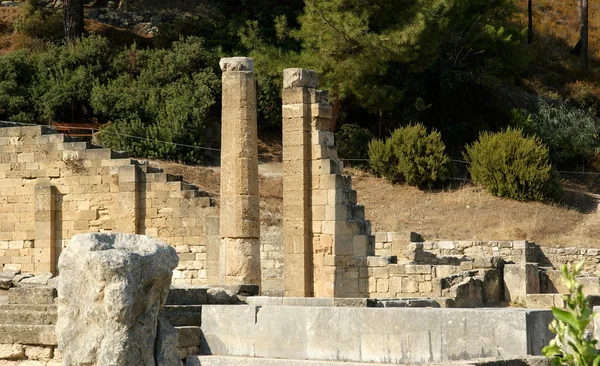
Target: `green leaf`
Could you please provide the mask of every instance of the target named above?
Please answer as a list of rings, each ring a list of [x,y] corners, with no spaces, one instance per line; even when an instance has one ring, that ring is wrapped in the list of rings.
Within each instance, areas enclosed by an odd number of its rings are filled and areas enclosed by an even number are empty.
[[[552,312],[554,316],[557,320],[561,321],[579,330],[579,323],[578,321],[573,314],[567,311],[554,307],[552,307]]]

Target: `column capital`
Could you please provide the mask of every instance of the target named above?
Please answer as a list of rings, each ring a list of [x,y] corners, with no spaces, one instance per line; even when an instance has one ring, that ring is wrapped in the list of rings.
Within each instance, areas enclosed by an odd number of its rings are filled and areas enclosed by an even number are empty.
[[[283,88],[288,89],[296,87],[317,88],[318,84],[318,78],[316,72],[308,69],[294,68],[283,69]]]
[[[244,57],[232,57],[228,58],[222,58],[219,63],[220,67],[223,72],[235,71],[239,71],[254,72],[254,61],[252,58]]]

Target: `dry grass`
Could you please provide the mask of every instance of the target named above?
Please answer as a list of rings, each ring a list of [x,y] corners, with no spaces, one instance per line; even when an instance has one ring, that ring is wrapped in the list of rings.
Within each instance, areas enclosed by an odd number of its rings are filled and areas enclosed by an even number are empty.
[[[560,204],[547,204],[535,202],[521,202],[494,197],[480,187],[464,184],[446,190],[431,192],[421,191],[413,187],[398,185],[390,185],[382,179],[362,174],[353,178],[353,187],[357,190],[360,203],[365,205],[367,218],[371,220],[374,230],[407,232],[414,231],[421,233],[426,240],[443,239],[452,239],[509,240],[526,239],[548,246],[569,246],[600,247],[600,218],[596,212],[598,203],[597,198],[582,187],[567,183],[565,187],[569,190]]]
[[[600,65],[600,4],[590,1],[589,12],[589,71],[583,71],[579,65],[579,57],[569,53],[579,40],[579,17],[577,1],[547,0],[534,0],[534,41],[532,45],[528,46],[533,53],[532,67],[523,80],[523,85],[528,89],[542,96],[555,99],[561,96],[585,104],[590,104],[600,101],[600,88],[598,84],[600,73],[597,69]],[[519,0],[518,4],[521,10],[516,21],[526,28],[527,16],[527,0]]]
[[[372,222],[373,231],[420,232],[426,240],[443,239],[455,239],[508,240],[527,239],[546,246],[565,246],[600,247],[600,217],[596,210],[599,200],[590,190],[593,186],[569,182],[565,183],[566,192],[564,200],[556,205],[534,202],[520,202],[494,197],[481,188],[468,184],[462,184],[440,191],[422,191],[410,186],[394,185],[360,170],[348,169],[347,173],[353,175],[353,187],[358,193],[359,203],[365,206],[366,217]],[[282,210],[282,177],[269,175],[260,177],[259,181],[261,218],[262,222],[274,225],[281,224]],[[183,165],[153,160],[152,165],[161,166],[167,173],[182,175],[187,180],[218,199],[219,185],[219,169]]]

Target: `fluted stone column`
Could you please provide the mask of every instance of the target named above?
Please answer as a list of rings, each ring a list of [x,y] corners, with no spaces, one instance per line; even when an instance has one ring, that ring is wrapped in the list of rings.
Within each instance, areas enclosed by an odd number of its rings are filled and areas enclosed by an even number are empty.
[[[221,153],[220,232],[221,239],[220,260],[220,283],[225,284],[260,284],[261,277],[260,256],[260,232],[259,209],[256,98],[256,83],[253,64],[253,59],[243,57],[221,58],[220,65],[222,72],[222,130]]]

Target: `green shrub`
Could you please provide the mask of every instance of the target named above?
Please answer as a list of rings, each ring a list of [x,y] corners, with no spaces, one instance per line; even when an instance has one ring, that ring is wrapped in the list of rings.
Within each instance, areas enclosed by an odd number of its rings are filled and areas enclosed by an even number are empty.
[[[369,146],[369,158],[372,169],[394,183],[402,182],[419,187],[432,186],[447,179],[449,172],[449,159],[445,152],[445,146],[438,131],[433,131],[428,134],[426,129],[421,123],[400,128],[394,131],[384,144],[380,141],[374,140]]]
[[[210,123],[216,123],[218,118],[218,100],[220,88],[220,81],[213,69],[219,64],[215,53],[206,50],[201,39],[190,36],[186,41],[181,40],[174,43],[171,49],[164,50],[139,50],[133,47],[116,56],[114,63],[119,71],[117,77],[104,84],[96,84],[91,93],[91,105],[97,115],[112,122],[101,132],[100,141],[107,147],[127,151],[141,157],[162,158],[198,163],[202,160],[203,150],[194,147],[205,146],[205,127]],[[184,144],[190,146],[180,146],[176,144]]]
[[[465,157],[470,162],[469,169],[472,180],[482,185],[494,195],[519,200],[536,200],[540,201],[549,198],[556,198],[560,192],[560,185],[559,180],[548,160],[548,150],[538,137],[524,137],[521,129],[508,129],[498,133],[485,132],[480,135],[479,140],[467,147]]]
[[[574,265],[570,272],[564,264],[561,269],[563,274],[563,281],[568,286],[569,294],[563,296],[567,305],[565,310],[556,307],[552,307],[552,312],[555,318],[550,325],[550,329],[556,336],[542,351],[546,357],[552,359],[552,365],[560,366],[561,365],[575,366],[584,365],[600,365],[600,356],[596,348],[597,340],[586,337],[586,329],[596,314],[591,310],[590,305],[589,298],[584,295],[582,288],[584,287],[577,282],[576,277],[580,274],[583,262]]]
[[[83,38],[70,46],[52,46],[45,52],[36,55],[36,81],[32,86],[32,96],[41,122],[49,122],[54,120],[77,122],[90,117],[91,111],[89,100],[93,87],[99,83],[106,83],[110,67],[110,61],[114,55],[107,40],[97,35]]]
[[[361,127],[356,124],[344,124],[335,135],[335,140],[339,156],[344,159],[369,159],[368,148],[369,143],[373,138],[373,136],[369,130]],[[353,166],[362,166],[367,165],[360,161],[350,161]]]
[[[597,119],[595,109],[591,107],[587,108],[579,108],[571,106],[566,103],[561,103],[553,105],[542,102],[537,113],[532,116],[531,127],[534,133],[549,147],[550,159],[557,166],[572,170],[574,166],[580,166],[584,159],[598,153],[600,149],[600,123]]]
[[[33,107],[29,88],[32,84],[35,73],[35,66],[29,54],[24,51],[17,51],[0,57],[0,120],[6,120],[30,123],[35,122],[35,112]]]
[[[52,8],[48,8],[43,4],[36,0],[27,0],[23,9],[24,18],[17,24],[16,29],[20,32],[31,38],[40,39],[47,42],[60,43],[64,37],[64,33],[63,16],[62,12],[57,11]]]
[[[379,139],[374,139],[369,142],[368,146],[368,150],[369,162],[371,169],[376,173],[380,175],[389,180],[391,180],[391,171],[390,166],[391,160],[391,153],[389,148],[389,144],[387,144],[383,141]]]

